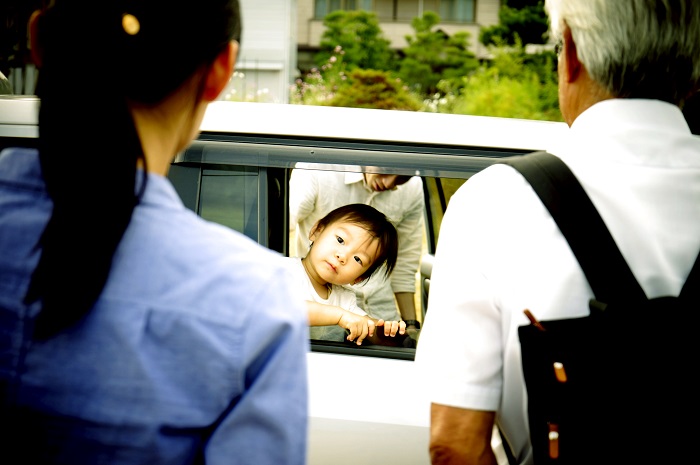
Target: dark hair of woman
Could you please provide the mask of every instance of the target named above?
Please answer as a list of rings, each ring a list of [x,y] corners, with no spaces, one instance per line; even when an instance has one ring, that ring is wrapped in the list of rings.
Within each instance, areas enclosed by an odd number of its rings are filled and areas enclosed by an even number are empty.
[[[41,58],[36,94],[41,98],[39,117],[39,145],[41,166],[48,192],[53,202],[53,214],[40,240],[42,253],[25,298],[25,303],[41,302],[41,309],[35,324],[35,338],[46,339],[69,327],[87,314],[100,294],[107,280],[112,260],[145,186],[145,157],[130,111],[130,105],[154,106],[185,84],[202,88],[204,72],[218,53],[233,39],[240,40],[240,16],[238,0],[200,0],[190,3],[161,0],[137,1],[55,0],[39,17],[38,28]]]

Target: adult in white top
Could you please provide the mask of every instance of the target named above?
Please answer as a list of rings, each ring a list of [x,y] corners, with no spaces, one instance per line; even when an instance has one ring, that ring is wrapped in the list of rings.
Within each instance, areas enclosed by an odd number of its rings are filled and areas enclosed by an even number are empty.
[[[697,86],[700,76],[700,4],[695,0],[672,2],[621,2],[617,0],[546,0],[553,37],[561,41],[562,51],[559,57],[559,95],[562,114],[570,129],[566,139],[547,148],[569,165],[598,210],[648,298],[678,294],[700,250],[700,140],[692,135],[679,107]],[[451,199],[443,221],[432,275],[429,309],[415,359],[427,382],[431,404],[431,455],[433,465],[450,463],[491,464],[497,463],[490,444],[494,423],[500,426],[519,464],[533,463],[527,423],[527,401],[522,372],[517,327],[529,323],[522,310],[528,308],[541,320],[586,316],[592,292],[578,264],[555,223],[523,176],[507,165],[495,165],[470,178]],[[672,10],[683,7],[685,15]],[[641,405],[641,409],[662,407]]]
[[[369,205],[384,213],[396,227],[399,237],[399,247],[397,264],[389,279],[383,273],[376,273],[367,281],[352,287],[357,296],[359,306],[374,318],[392,321],[400,318],[407,322],[407,328],[412,329],[410,324],[416,321],[415,297],[416,281],[415,276],[419,266],[423,239],[424,205],[422,183],[419,177],[364,173],[350,173],[301,169],[297,167],[293,170],[290,182],[290,224],[292,228],[296,227],[296,252],[298,256],[305,256],[309,248],[309,234],[315,223],[333,209],[344,205],[358,203]]]

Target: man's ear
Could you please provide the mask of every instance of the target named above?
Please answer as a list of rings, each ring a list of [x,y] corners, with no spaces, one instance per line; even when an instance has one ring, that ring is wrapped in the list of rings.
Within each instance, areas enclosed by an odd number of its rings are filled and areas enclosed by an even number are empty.
[[[37,68],[41,68],[43,53],[43,49],[41,45],[41,41],[39,35],[39,29],[38,25],[41,14],[41,11],[37,10],[31,14],[29,21],[29,34],[31,53],[32,59]]]
[[[563,48],[562,52],[564,55],[564,77],[567,82],[573,82],[577,80],[581,72],[582,64],[579,59],[577,53],[577,48],[572,36],[571,31],[568,26],[565,25],[563,32]]]
[[[208,70],[205,87],[202,95],[204,100],[209,101],[214,101],[218,97],[229,81],[233,73],[239,46],[238,42],[232,40],[217,56]]]

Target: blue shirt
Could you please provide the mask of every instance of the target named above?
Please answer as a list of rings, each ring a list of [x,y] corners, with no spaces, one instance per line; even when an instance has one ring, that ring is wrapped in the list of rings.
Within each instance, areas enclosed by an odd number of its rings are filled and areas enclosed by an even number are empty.
[[[147,187],[115,254],[108,282],[93,309],[82,322],[45,342],[32,342],[26,323],[40,311],[40,303],[27,307],[21,303],[41,252],[35,247],[51,213],[52,203],[46,193],[36,150],[8,149],[0,153],[0,427],[0,443],[5,457],[14,455],[20,463],[119,464],[304,464],[306,460],[308,323],[302,296],[291,289],[291,280],[279,255],[227,228],[203,220],[184,207],[168,179],[149,173]]]

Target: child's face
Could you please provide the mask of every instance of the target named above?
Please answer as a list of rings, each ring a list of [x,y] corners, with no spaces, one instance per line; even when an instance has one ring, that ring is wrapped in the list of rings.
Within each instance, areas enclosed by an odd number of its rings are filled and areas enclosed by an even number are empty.
[[[364,229],[354,224],[342,221],[338,221],[327,226],[322,230],[314,230],[310,237],[313,244],[306,258],[310,266],[309,271],[316,274],[314,277],[317,281],[341,285],[348,284],[354,284],[358,279],[372,264],[376,257],[378,245],[378,241]]]

